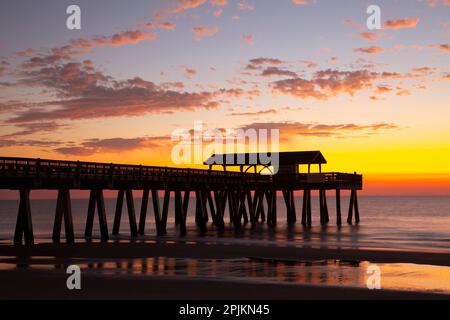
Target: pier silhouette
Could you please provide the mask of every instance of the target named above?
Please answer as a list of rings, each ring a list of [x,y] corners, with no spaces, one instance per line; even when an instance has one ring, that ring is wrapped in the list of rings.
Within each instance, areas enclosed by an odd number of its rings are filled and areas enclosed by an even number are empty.
[[[73,229],[70,190],[90,190],[85,232],[85,238],[92,238],[95,211],[98,216],[101,241],[109,241],[109,235],[103,194],[104,190],[118,190],[112,234],[117,235],[120,231],[122,209],[125,199],[130,227],[130,237],[135,238],[145,234],[147,215],[150,197],[158,236],[166,234],[167,219],[169,214],[169,203],[172,198],[175,204],[174,216],[180,235],[186,235],[186,221],[191,194],[195,196],[195,222],[199,228],[205,229],[210,218],[216,228],[221,229],[225,227],[225,217],[227,212],[231,223],[236,229],[265,222],[272,227],[277,224],[277,192],[281,192],[286,206],[287,224],[294,224],[297,219],[294,197],[294,191],[303,191],[301,218],[302,225],[308,226],[312,225],[311,191],[319,191],[320,224],[325,225],[329,222],[329,216],[326,193],[331,190],[335,190],[336,202],[336,223],[341,226],[341,190],[351,191],[347,223],[360,222],[357,191],[362,189],[362,175],[336,172],[322,172],[322,164],[327,162],[319,151],[305,151],[301,152],[281,152],[277,155],[279,160],[279,171],[275,174],[269,174],[271,163],[250,162],[254,154],[236,154],[230,156],[244,161],[221,164],[224,170],[213,170],[213,165],[208,160],[204,163],[210,165],[209,169],[191,169],[151,166],[26,158],[0,157],[0,189],[18,190],[20,197],[14,240],[14,244],[33,244],[34,240],[30,202],[30,190],[46,189],[58,191],[52,239],[56,242],[61,242],[61,228],[64,220],[65,236],[66,242],[74,242],[75,238]],[[139,217],[137,222],[133,198],[133,190],[142,190],[143,194]],[[311,173],[311,165],[319,165],[319,172]],[[309,169],[303,174],[298,168],[305,164]],[[229,166],[239,167],[240,171],[227,171]],[[162,200],[158,194],[163,193]]]

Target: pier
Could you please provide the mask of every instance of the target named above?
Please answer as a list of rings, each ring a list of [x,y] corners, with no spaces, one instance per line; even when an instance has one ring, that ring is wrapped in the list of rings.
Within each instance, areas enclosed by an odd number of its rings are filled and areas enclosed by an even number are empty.
[[[319,151],[305,151],[301,152],[282,152],[278,153],[279,169],[277,173],[271,173],[271,164],[259,162],[260,156],[256,154],[257,163],[253,161],[255,154],[235,154],[230,156],[242,161],[231,161],[221,165],[221,170],[215,169],[210,159],[228,155],[214,155],[204,163],[210,169],[189,169],[151,166],[24,158],[0,157],[0,189],[18,190],[20,198],[14,240],[15,244],[34,244],[32,216],[30,205],[30,190],[58,190],[52,238],[54,242],[60,242],[63,221],[66,242],[75,242],[72,217],[70,190],[88,190],[90,195],[86,219],[85,238],[91,238],[95,216],[97,213],[101,240],[108,241],[110,236],[106,216],[103,191],[115,189],[118,193],[112,231],[113,236],[119,234],[122,217],[122,207],[126,205],[130,229],[130,238],[135,238],[146,233],[146,217],[152,206],[158,236],[166,235],[166,230],[170,200],[174,201],[174,216],[180,235],[186,235],[186,221],[191,195],[195,202],[195,224],[204,230],[210,220],[217,229],[223,229],[227,222],[237,229],[264,222],[273,228],[277,223],[277,193],[282,193],[286,208],[287,224],[294,224],[297,220],[297,213],[294,199],[296,190],[302,192],[301,225],[308,226],[312,225],[311,195],[312,191],[319,191],[319,214],[322,226],[330,222],[327,201],[327,191],[334,191],[336,202],[336,224],[342,225],[341,208],[341,190],[350,190],[350,199],[347,218],[348,223],[360,223],[357,192],[362,189],[362,175],[336,172],[322,172],[322,165],[327,162]],[[143,190],[143,195],[138,220],[133,199],[133,190]],[[318,165],[318,172],[310,172],[313,165]],[[306,172],[299,170],[302,165],[308,168]],[[229,167],[236,167],[240,170],[228,171]]]

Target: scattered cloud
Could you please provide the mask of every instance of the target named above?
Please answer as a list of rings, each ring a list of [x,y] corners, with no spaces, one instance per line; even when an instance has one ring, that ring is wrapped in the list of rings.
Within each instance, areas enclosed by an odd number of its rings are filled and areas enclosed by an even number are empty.
[[[98,153],[117,153],[149,148],[155,148],[161,146],[161,143],[166,143],[170,141],[170,137],[141,137],[137,138],[119,138],[97,139],[90,139],[86,140],[79,145],[59,147],[54,149],[55,152],[66,155],[89,156]]]
[[[182,66],[183,70],[184,68],[185,73],[185,77],[190,79],[196,76],[198,72],[197,71],[196,69],[187,67],[188,66]]]
[[[173,14],[176,13],[180,13],[187,10],[195,9],[205,4],[206,0],[178,0],[176,5],[170,9],[169,10],[168,12]]]
[[[383,27],[386,29],[393,29],[395,30],[407,28],[415,28],[419,22],[419,18],[409,18],[405,19],[400,19],[388,20],[384,22]]]
[[[292,4],[293,3],[297,5],[307,5],[311,3],[313,1],[309,0],[292,0]]]
[[[252,45],[254,44],[254,39],[253,35],[242,35],[242,40],[246,42],[247,44]]]
[[[209,1],[211,5],[216,6],[224,6],[228,5],[228,0],[211,0]]]
[[[301,99],[312,98],[320,100],[326,100],[341,93],[346,93],[352,96],[358,91],[371,87],[372,83],[379,76],[366,70],[348,71],[342,71],[327,69],[315,73],[311,80],[300,78],[293,78],[276,81],[271,84],[275,93],[280,93],[290,95]]]
[[[279,112],[275,109],[266,109],[268,110],[263,110],[251,112],[233,112],[228,115],[232,116],[258,116],[260,115],[275,114]]]
[[[377,41],[381,36],[381,34],[380,33],[368,32],[361,32],[360,34],[360,38],[364,40],[371,41]]]
[[[438,46],[439,50],[441,50],[441,51],[450,53],[450,44],[442,44]]]
[[[277,67],[268,67],[262,71],[261,75],[265,77],[274,76],[286,76],[296,78],[297,76],[297,74],[295,72],[287,70],[284,70]]]
[[[194,36],[195,40],[199,41],[204,38],[206,37],[210,37],[216,34],[219,30],[217,26],[212,27],[202,26],[198,26],[191,29],[194,34]]]
[[[137,116],[149,113],[164,113],[183,110],[192,111],[201,108],[211,109],[217,107],[218,103],[214,101],[215,93],[206,91],[192,93],[165,89],[164,87],[138,77],[125,80],[118,80],[93,69],[89,64],[73,62],[55,66],[47,66],[37,70],[26,71],[23,75],[22,84],[42,88],[49,92],[53,92],[57,99],[42,102],[34,106],[26,103],[14,102],[18,109],[14,116],[6,121],[13,124],[40,121],[53,121],[67,119],[71,120],[126,116]]]
[[[285,63],[285,62],[279,59],[273,58],[264,58],[260,57],[262,58],[256,58],[249,60],[249,61],[246,67],[247,70],[259,70],[265,66],[263,65],[270,65],[275,66],[280,65]]]
[[[399,129],[399,127],[392,123],[380,123],[365,125],[360,125],[352,123],[344,124],[324,124],[312,123],[292,122],[286,121],[288,122],[257,122],[242,126],[241,129],[279,129],[281,138],[286,140],[298,136],[329,137],[344,137],[356,134],[372,134],[374,133],[388,130]]]
[[[380,47],[374,46],[369,46],[367,47],[362,47],[354,49],[353,51],[357,53],[370,54],[368,55],[377,54],[385,51],[385,49]]]

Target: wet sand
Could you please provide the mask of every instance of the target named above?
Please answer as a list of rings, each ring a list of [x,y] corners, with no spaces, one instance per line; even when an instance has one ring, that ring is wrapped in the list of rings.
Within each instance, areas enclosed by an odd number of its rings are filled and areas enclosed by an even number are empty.
[[[449,295],[418,292],[405,292],[385,290],[371,290],[359,288],[314,286],[309,285],[282,283],[249,283],[215,280],[136,275],[119,276],[83,274],[82,291],[70,291],[65,288],[66,274],[63,268],[59,272],[31,269],[0,270],[0,281],[2,288],[0,292],[0,299],[176,299],[281,299],[285,300],[310,299],[450,299]],[[126,259],[156,257],[171,257],[204,259],[211,258],[217,259],[256,258],[290,261],[332,259],[386,263],[409,263],[450,266],[450,253],[442,253],[399,251],[332,249],[323,248],[319,249],[249,245],[236,245],[196,243],[192,244],[182,242],[172,243],[111,243],[39,244],[31,247],[8,245],[0,245],[0,262],[11,261],[23,264],[32,263],[32,259],[57,259],[61,263],[69,264],[74,258],[88,261],[98,259]]]

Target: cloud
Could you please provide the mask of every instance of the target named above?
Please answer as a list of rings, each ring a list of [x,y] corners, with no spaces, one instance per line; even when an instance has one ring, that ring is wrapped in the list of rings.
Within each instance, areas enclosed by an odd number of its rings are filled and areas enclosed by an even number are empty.
[[[288,70],[284,70],[277,67],[268,67],[262,71],[261,75],[265,77],[274,76],[286,76],[296,78],[297,76],[298,75],[294,72]]]
[[[67,155],[88,156],[99,153],[118,153],[149,148],[155,148],[166,145],[170,141],[170,137],[162,136],[157,137],[149,137],[127,138],[118,138],[96,139],[89,139],[84,141],[78,145],[74,146],[66,146],[55,148],[54,151],[61,154]]]
[[[408,28],[415,28],[419,22],[419,18],[409,18],[405,19],[400,19],[388,20],[384,22],[383,27],[386,29],[395,29],[393,30]]]
[[[23,130],[2,136],[2,138],[8,138],[24,136],[31,135],[38,133],[47,132],[52,132],[67,126],[59,124],[53,121],[49,122],[43,122],[27,123],[23,123],[17,124],[17,127],[22,128]]]
[[[217,26],[211,27],[202,26],[198,26],[191,29],[194,34],[194,36],[195,40],[199,41],[204,38],[206,37],[210,37],[216,34],[219,30]]]
[[[285,63],[285,62],[279,59],[273,58],[264,58],[260,57],[262,58],[256,58],[249,60],[249,61],[246,67],[247,70],[259,70],[265,66],[263,65],[270,65],[275,66],[280,65]]]
[[[285,140],[298,136],[329,137],[344,137],[359,134],[372,134],[380,131],[387,130],[399,129],[398,126],[392,123],[380,123],[365,125],[360,125],[351,123],[343,124],[328,124],[308,123],[304,123],[292,121],[292,122],[286,121],[288,122],[257,122],[242,126],[241,129],[268,129],[266,130],[275,129],[280,129],[280,137]]]
[[[198,72],[197,71],[196,69],[187,67],[188,66],[182,66],[185,72],[185,77],[190,79],[196,76]]]
[[[246,2],[247,1],[240,1],[237,6],[239,10],[254,10],[256,6],[254,4]]]
[[[307,60],[301,60],[300,62],[306,65],[306,67],[312,69],[317,67],[317,63],[313,62],[315,61]]]
[[[253,35],[242,35],[242,40],[244,40],[247,44],[252,45],[254,44],[254,39]]]
[[[211,0],[209,1],[211,5],[216,6],[224,6],[228,5],[228,0]]]
[[[206,1],[207,0],[178,0],[176,5],[172,8],[167,11],[170,13],[180,13],[187,10],[195,9],[203,5]]]
[[[352,96],[358,91],[371,87],[374,80],[378,78],[378,74],[371,73],[366,70],[346,71],[342,71],[327,69],[328,70],[317,71],[310,80],[299,78],[286,79],[273,82],[271,85],[275,93],[280,93],[290,95],[301,99],[312,98],[320,100],[325,100],[338,95],[341,93],[346,93]]]
[[[155,32],[145,32],[138,30],[120,32],[109,36],[96,36],[89,38],[79,38],[72,40],[69,44],[53,48],[48,52],[43,54],[35,52],[33,49],[28,49],[24,52],[19,52],[15,54],[17,55],[28,58],[21,66],[26,69],[31,69],[66,61],[72,60],[75,56],[85,54],[97,46],[104,46],[119,47],[127,45],[137,44],[143,41],[153,41],[156,37]]]
[[[370,46],[366,47],[363,47],[354,49],[353,51],[357,53],[369,54],[370,55],[377,54],[385,51],[385,49],[380,47],[374,46]]]
[[[360,34],[360,38],[364,40],[371,41],[376,41],[380,38],[380,34],[371,32],[361,32]]]
[[[159,28],[169,30],[174,30],[176,29],[176,25],[174,23],[168,22],[164,22],[159,25]]]
[[[213,15],[217,17],[221,16],[223,12],[223,10],[221,9],[217,9],[213,11]]]
[[[438,46],[439,50],[441,50],[441,51],[450,53],[450,44],[442,44]]]
[[[418,73],[427,74],[434,72],[437,69],[434,67],[423,66],[423,67],[412,68],[411,70],[414,72]]]
[[[275,109],[269,109],[267,110],[263,110],[252,112],[233,112],[228,115],[232,116],[256,116],[270,114],[275,114],[279,112]]]
[[[6,73],[7,67],[10,64],[6,61],[0,61],[0,77],[1,77]]]
[[[292,0],[292,4],[293,3],[297,5],[307,5],[311,3],[311,0]]]
[[[53,121],[66,119],[73,120],[125,116],[137,116],[149,113],[164,113],[176,111],[192,111],[202,108],[209,109],[218,107],[218,103],[214,101],[215,93],[211,92],[198,92],[192,93],[165,89],[164,87],[137,77],[125,80],[116,80],[93,69],[91,64],[70,62],[66,64],[45,67],[40,69],[24,72],[21,83],[31,86],[44,88],[47,92],[52,93],[57,99],[42,102],[32,108],[26,103],[15,102],[14,104],[20,110],[26,110],[16,112],[15,116],[6,121],[10,123],[19,123],[39,121]]]

